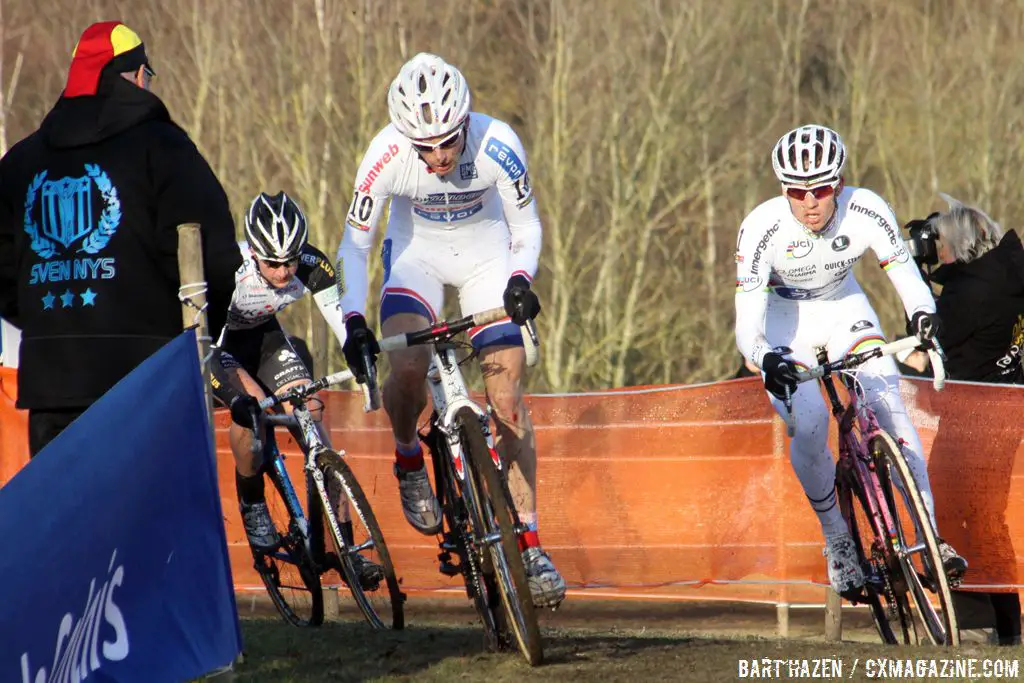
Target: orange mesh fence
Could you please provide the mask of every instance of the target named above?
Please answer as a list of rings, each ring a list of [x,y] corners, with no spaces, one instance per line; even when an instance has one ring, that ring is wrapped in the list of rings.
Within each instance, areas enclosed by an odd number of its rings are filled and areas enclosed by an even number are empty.
[[[756,379],[683,387],[671,386],[571,395],[535,395],[528,399],[537,434],[540,538],[577,594],[595,597],[628,597],[666,600],[694,598],[786,602],[822,602],[825,577],[820,528],[790,467],[784,427],[772,412]],[[1017,589],[1020,559],[1012,542],[1024,532],[1024,445],[1018,407],[1024,403],[1024,388],[951,383],[937,395],[926,382],[904,379],[901,388],[925,445],[942,534],[970,560],[969,587]],[[437,542],[412,530],[404,520],[392,471],[393,444],[385,413],[363,414],[359,393],[327,392],[324,397],[334,446],[344,449],[380,521],[405,591],[461,591],[459,582],[437,573]],[[233,463],[227,441],[227,414],[217,414],[218,467],[235,583],[239,589],[261,588],[242,531],[234,491]],[[0,375],[0,480],[7,481],[26,459],[25,417],[13,409],[13,370]],[[283,429],[278,436],[293,481],[304,497],[300,454]]]

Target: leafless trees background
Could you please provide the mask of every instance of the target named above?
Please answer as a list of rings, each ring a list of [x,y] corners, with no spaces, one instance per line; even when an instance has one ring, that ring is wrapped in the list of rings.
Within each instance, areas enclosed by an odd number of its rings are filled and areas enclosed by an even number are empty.
[[[330,253],[337,247],[359,156],[386,119],[385,89],[401,64],[419,50],[438,52],[463,70],[473,90],[474,108],[510,122],[524,140],[546,230],[538,286],[545,309],[540,321],[546,355],[532,389],[562,391],[634,384],[705,381],[729,376],[739,363],[732,336],[733,250],[738,223],[749,209],[776,192],[767,155],[778,136],[795,125],[813,120],[838,128],[851,150],[847,181],[879,191],[904,221],[940,207],[938,189],[980,205],[1010,228],[1022,208],[1024,93],[1024,3],[1020,0],[836,0],[826,4],[803,0],[586,0],[294,0],[147,0],[115,1],[51,0],[43,10],[30,0],[0,0],[0,149],[31,132],[59,95],[76,38],[90,21],[118,18],[142,34],[158,74],[155,89],[207,156],[228,191],[237,215],[256,191],[284,189],[300,199],[313,223],[313,242]],[[338,366],[341,354],[308,303],[289,313],[292,330],[308,335],[321,368]],[[903,326],[896,298],[869,257],[858,270],[892,335]]]

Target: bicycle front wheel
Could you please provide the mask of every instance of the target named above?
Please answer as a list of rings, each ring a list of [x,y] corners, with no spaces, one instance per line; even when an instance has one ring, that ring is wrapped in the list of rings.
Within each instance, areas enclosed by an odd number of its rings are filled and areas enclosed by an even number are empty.
[[[322,476],[322,486],[319,480],[316,484],[325,523],[326,533],[331,539],[337,560],[336,565],[358,608],[374,629],[404,629],[404,599],[385,540],[374,513],[356,477],[342,457],[336,451],[326,450],[317,455],[316,464],[318,471]],[[342,495],[347,497],[352,525],[352,539],[346,539],[342,533],[336,506]],[[364,563],[368,561],[377,566],[371,572]]]
[[[455,415],[464,454],[471,464],[472,474],[482,486],[477,487],[478,491],[487,492],[479,501],[483,509],[482,521],[485,538],[499,589],[511,629],[522,653],[531,665],[538,665],[543,659],[543,651],[539,628],[515,529],[513,525],[514,511],[499,473],[493,461],[480,424],[480,417],[469,408],[463,408]]]
[[[890,435],[881,432],[869,441],[869,448],[878,465],[883,492],[892,511],[896,534],[893,545],[899,560],[902,585],[896,587],[907,592],[917,608],[917,614],[931,642],[935,644],[956,646],[960,645],[960,635],[948,581],[943,569],[936,533],[916,482],[902,451]]]
[[[483,623],[487,650],[498,651],[503,646],[504,624],[503,606],[493,573],[493,567],[489,565],[486,574],[482,566],[481,557],[472,550],[473,529],[483,527],[478,504],[470,510],[466,500],[475,501],[479,498],[478,487],[472,486],[472,480],[465,482],[474,491],[464,498],[458,489],[450,450],[444,440],[432,435],[427,443],[432,456],[438,499],[443,512],[445,527],[442,531],[442,553],[456,553],[467,595],[472,601]]]
[[[319,573],[310,551],[307,520],[292,513],[290,505],[299,505],[290,481],[281,477],[272,467],[268,469],[268,476],[274,484],[273,491],[268,487],[266,491],[266,500],[273,522],[281,540],[278,548],[268,553],[251,547],[256,568],[274,605],[283,618],[293,625],[302,627],[322,625],[324,616],[323,599]]]
[[[882,526],[870,506],[862,481],[851,472],[838,487],[838,492],[840,507],[865,569],[864,600],[869,607],[879,635],[883,642],[889,644],[911,644],[912,616],[906,594],[893,591],[891,567],[899,561],[888,537],[879,534],[877,529]],[[877,481],[873,478],[867,483],[870,488]],[[883,499],[878,505],[888,505]]]

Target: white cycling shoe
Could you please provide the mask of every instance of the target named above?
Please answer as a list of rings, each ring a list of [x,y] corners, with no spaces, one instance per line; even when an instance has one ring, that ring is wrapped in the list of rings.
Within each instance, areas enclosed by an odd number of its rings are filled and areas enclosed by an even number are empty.
[[[863,586],[865,582],[865,576],[861,567],[854,542],[849,533],[845,533],[837,536],[826,538],[826,546],[823,553],[827,560],[828,579],[832,587],[837,593],[842,594],[855,591]]]

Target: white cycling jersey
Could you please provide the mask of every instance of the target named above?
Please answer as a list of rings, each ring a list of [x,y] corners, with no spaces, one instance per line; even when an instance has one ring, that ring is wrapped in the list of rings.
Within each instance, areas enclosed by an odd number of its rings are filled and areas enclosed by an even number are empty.
[[[425,303],[425,311],[436,305],[432,295],[418,289],[439,289],[442,284],[497,289],[497,306],[506,281],[513,274],[521,274],[531,280],[536,272],[541,245],[542,230],[528,175],[525,152],[517,135],[507,124],[483,114],[471,112],[464,150],[454,169],[443,177],[433,173],[420,157],[408,139],[389,123],[372,141],[360,165],[338,255],[342,272],[342,308],[346,315],[364,314],[368,286],[367,259],[376,231],[389,197],[391,201],[385,245],[389,251],[392,244],[401,245],[401,254],[385,254],[385,271],[391,271],[391,259],[401,255],[409,270],[419,270],[424,262],[444,266],[444,270],[422,276],[402,272],[399,292]],[[493,282],[482,283],[474,274],[486,260],[494,263]],[[448,242],[447,250],[431,251],[438,242]],[[466,294],[460,291],[465,306]],[[502,256],[500,265],[495,256]]]
[[[918,311],[935,312],[932,296],[901,240],[893,211],[876,193],[861,188],[845,187],[836,198],[836,211],[827,228],[817,234],[805,229],[795,218],[785,195],[763,202],[743,221],[737,241],[736,336],[741,353],[760,367],[766,353],[776,351],[803,368],[816,365],[816,349],[824,346],[832,360],[885,342],[878,319],[851,271],[854,265],[870,247],[896,288],[909,316]],[[835,463],[828,447],[829,411],[816,384],[801,384],[790,398],[797,429],[790,443],[790,461],[827,538],[848,531],[835,497]],[[863,400],[872,407],[880,426],[898,439],[931,515],[935,515],[922,445],[899,394],[899,375],[893,359],[885,356],[863,364],[857,374]],[[781,400],[769,395],[777,412],[783,416],[788,410]]]
[[[260,274],[258,266],[250,251],[246,241],[238,243],[243,257],[242,264],[235,274],[235,288],[229,307],[225,331],[256,328],[269,320],[289,305],[302,298],[307,291],[312,292],[313,299],[340,343],[344,343],[346,335],[334,269],[327,256],[311,245],[305,245],[301,251],[295,277],[284,287],[276,289]]]
[[[898,292],[909,318],[917,311],[935,312],[935,306],[931,293],[911,259],[899,232],[893,211],[879,195],[865,188],[846,187],[836,196],[836,211],[827,228],[818,233],[810,232],[795,219],[786,196],[776,197],[757,206],[742,223],[737,240],[736,327],[737,345],[744,356],[760,367],[764,356],[773,348],[765,336],[765,319],[776,308],[784,309],[808,300],[840,300],[863,293],[852,272],[853,267],[870,247]]]

